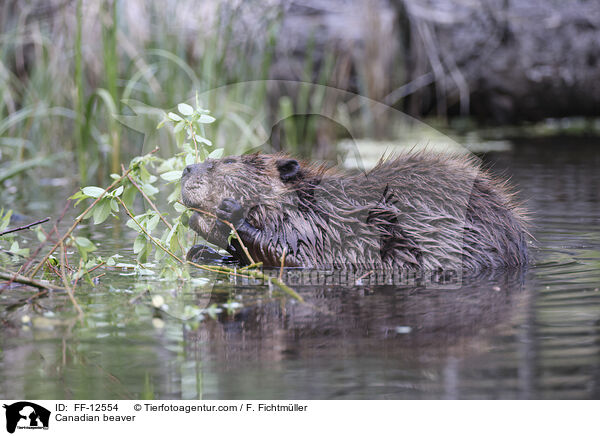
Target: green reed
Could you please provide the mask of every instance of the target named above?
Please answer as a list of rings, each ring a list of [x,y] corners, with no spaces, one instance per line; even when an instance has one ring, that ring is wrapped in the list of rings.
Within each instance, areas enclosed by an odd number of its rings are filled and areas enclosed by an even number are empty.
[[[66,152],[68,157],[59,172],[78,174],[82,184],[93,178],[105,180],[110,172],[116,172],[121,162],[139,153],[140,137],[137,132],[122,128],[119,116],[127,109],[120,103],[124,100],[134,100],[150,107],[167,109],[195,95],[225,85],[268,78],[280,32],[281,15],[276,15],[266,23],[261,41],[239,36],[236,25],[243,5],[221,4],[214,27],[197,35],[194,41],[166,20],[165,5],[152,2],[143,3],[151,28],[144,43],[140,44],[141,37],[126,25],[126,19],[120,15],[126,4],[118,0],[104,0],[100,4],[78,0],[58,8],[46,21],[30,19],[25,14],[32,12],[25,7],[15,9],[21,13],[11,15],[9,8],[0,5],[2,30],[0,36],[0,143],[2,150],[1,171],[18,162],[40,163],[43,157]],[[235,133],[224,133],[221,139],[235,138],[246,147],[255,147],[265,135],[255,109],[268,110],[269,105],[266,83],[250,87],[232,87],[226,91],[231,100],[245,103],[244,116],[221,114],[212,129],[234,129]],[[299,100],[281,101],[288,112],[318,110],[323,98],[310,92],[302,89]],[[303,80],[327,84],[332,66],[331,60],[316,66],[309,52],[304,70]],[[310,120],[296,127],[296,137],[314,138],[315,128]],[[202,101],[204,106],[218,113],[222,102]],[[295,140],[291,151],[299,151],[300,143]]]

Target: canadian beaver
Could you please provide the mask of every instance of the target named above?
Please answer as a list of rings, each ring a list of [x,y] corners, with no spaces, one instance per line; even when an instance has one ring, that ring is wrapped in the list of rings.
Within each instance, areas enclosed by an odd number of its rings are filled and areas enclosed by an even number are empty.
[[[449,269],[478,270],[482,268],[521,265],[528,261],[524,215],[506,189],[506,185],[478,168],[472,158],[417,152],[384,159],[368,172],[345,172],[319,165],[305,163],[284,155],[253,154],[227,157],[187,166],[182,174],[182,199],[185,205],[215,214],[219,219],[195,211],[190,219],[190,227],[208,241],[225,249],[243,263],[248,262],[237,241],[228,242],[230,228],[220,220],[231,222],[254,260],[263,262],[265,266],[279,266],[283,257],[285,266],[298,266],[318,268],[397,268],[443,270]]]

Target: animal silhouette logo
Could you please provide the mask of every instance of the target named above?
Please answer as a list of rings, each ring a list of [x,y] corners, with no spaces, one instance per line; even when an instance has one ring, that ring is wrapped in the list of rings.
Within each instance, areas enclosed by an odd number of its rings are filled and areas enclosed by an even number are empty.
[[[6,428],[9,433],[14,433],[17,428],[22,429],[48,429],[51,412],[43,407],[31,402],[22,401],[8,405],[4,405],[6,417]]]

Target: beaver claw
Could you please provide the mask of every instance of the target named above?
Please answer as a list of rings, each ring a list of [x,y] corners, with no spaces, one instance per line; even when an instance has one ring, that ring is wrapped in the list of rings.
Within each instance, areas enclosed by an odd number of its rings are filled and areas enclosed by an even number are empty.
[[[244,223],[244,213],[242,205],[236,200],[232,198],[226,198],[222,200],[222,201],[216,211],[216,216],[221,220],[227,221],[233,225],[238,230]],[[230,227],[224,223],[220,223],[226,227]]]

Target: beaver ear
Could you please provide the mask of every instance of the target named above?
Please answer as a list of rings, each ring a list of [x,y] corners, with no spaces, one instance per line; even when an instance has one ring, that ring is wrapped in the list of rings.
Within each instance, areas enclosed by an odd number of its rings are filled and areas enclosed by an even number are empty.
[[[276,162],[277,168],[279,172],[281,180],[284,182],[290,181],[297,177],[300,171],[300,166],[297,160],[291,159],[281,159]]]

